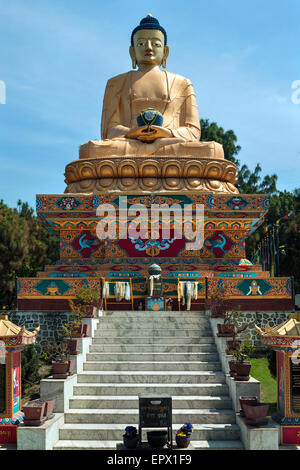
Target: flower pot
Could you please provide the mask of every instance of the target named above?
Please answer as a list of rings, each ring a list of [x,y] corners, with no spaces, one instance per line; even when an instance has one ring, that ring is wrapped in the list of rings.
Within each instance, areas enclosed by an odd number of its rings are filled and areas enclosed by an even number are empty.
[[[251,363],[247,363],[247,362],[242,363],[236,362],[235,368],[236,372],[236,375],[234,376],[234,380],[239,381],[247,381],[250,379],[250,375],[249,375],[251,367]]]
[[[30,401],[23,405],[24,419],[26,421],[36,421],[40,424],[44,416],[45,408],[45,401],[40,399],[36,399],[38,400],[34,400]]]
[[[86,324],[82,324],[77,327],[77,328],[72,331],[72,337],[75,338],[87,337],[89,335],[89,331],[90,325]]]
[[[187,448],[189,446],[190,442],[190,436],[184,436],[176,435],[175,439],[177,444],[178,448]]]
[[[128,449],[134,449],[137,447],[139,439],[138,435],[134,436],[135,437],[127,436],[125,433],[123,436],[123,440],[124,446]]]
[[[45,405],[44,416],[47,416],[47,418],[51,418],[52,417],[54,413],[53,413],[56,401],[56,399],[52,399],[54,400],[46,400]]]
[[[244,417],[245,416],[244,407],[243,409],[244,404],[246,405],[251,404],[249,405],[253,404],[255,405],[259,403],[258,397],[256,396],[251,396],[247,397],[245,396],[241,396],[239,399],[241,408],[240,412],[240,416]]]
[[[52,362],[52,373],[55,374],[64,374],[69,372],[70,366],[70,361],[66,361],[62,362]]]
[[[217,334],[218,337],[232,337],[234,332],[234,325],[232,324],[217,324],[218,333]]]
[[[82,312],[84,316],[84,318],[96,318],[97,316],[97,307],[93,305],[88,305],[82,304]]]
[[[149,445],[153,448],[163,448],[166,444],[168,441],[167,431],[150,431],[148,432],[147,433],[147,437]]]
[[[258,403],[256,404],[243,404],[243,409],[245,413],[245,423],[254,426],[258,426],[266,425],[268,422],[267,415],[269,408],[269,404]]]
[[[228,362],[229,367],[230,371],[230,376],[233,377],[236,375],[236,361],[234,360],[232,360]]]
[[[75,338],[71,338],[67,340],[66,341],[68,352],[68,354],[72,355],[76,355],[80,354],[79,345],[79,340]]]

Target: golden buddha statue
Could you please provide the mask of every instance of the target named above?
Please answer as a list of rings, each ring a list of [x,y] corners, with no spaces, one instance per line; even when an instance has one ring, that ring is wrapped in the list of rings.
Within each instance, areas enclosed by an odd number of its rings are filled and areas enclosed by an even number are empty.
[[[197,105],[192,83],[186,78],[165,70],[169,51],[166,32],[156,19],[148,14],[132,32],[130,50],[133,70],[110,79],[107,84],[103,102],[101,128],[102,140],[92,140],[80,146],[79,159],[66,167],[67,192],[100,192],[107,189],[138,190],[204,190],[236,193],[235,183],[237,175],[235,165],[225,160],[222,146],[215,142],[200,142],[201,131]],[[137,126],[137,117],[150,107],[163,117],[163,125]]]

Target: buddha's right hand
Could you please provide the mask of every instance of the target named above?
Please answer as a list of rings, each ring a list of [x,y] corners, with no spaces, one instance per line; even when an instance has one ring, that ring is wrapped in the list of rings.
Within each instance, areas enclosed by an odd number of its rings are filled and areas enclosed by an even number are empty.
[[[125,136],[127,138],[134,139],[138,139],[143,136],[145,136],[145,132],[148,130],[147,126],[142,126],[134,128],[133,128],[128,131]],[[153,135],[155,133],[154,131]]]

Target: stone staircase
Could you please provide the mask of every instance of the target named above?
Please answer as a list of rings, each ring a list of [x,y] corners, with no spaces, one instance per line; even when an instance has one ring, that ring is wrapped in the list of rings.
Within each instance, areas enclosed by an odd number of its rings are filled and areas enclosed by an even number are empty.
[[[138,394],[171,394],[173,406],[173,438],[181,425],[188,421],[193,424],[192,444],[195,449],[243,449],[240,435],[224,375],[222,371],[209,322],[204,312],[106,312],[106,316],[100,318],[83,370],[78,376],[69,405],[69,409],[64,415],[64,423],[59,432],[59,439],[53,450],[88,449],[99,449],[116,450],[116,445],[123,442],[124,429],[128,425],[138,426]]]

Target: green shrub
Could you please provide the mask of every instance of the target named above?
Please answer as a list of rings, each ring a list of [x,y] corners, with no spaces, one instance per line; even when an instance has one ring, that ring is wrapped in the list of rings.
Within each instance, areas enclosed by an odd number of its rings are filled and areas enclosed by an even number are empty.
[[[31,384],[39,383],[40,379],[39,374],[39,368],[40,364],[39,355],[35,346],[33,344],[28,346],[22,351],[21,358],[21,364],[22,386],[23,391],[26,385]]]

